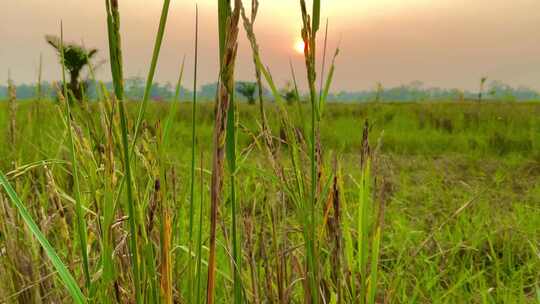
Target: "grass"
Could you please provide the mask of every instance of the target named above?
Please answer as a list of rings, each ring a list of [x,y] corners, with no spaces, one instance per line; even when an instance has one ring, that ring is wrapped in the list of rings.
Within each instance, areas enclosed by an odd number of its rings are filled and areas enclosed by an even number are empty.
[[[63,104],[65,107],[65,118],[67,130],[72,171],[74,190],[74,197],[76,206],[75,208],[76,212],[78,236],[80,244],[80,248],[82,259],[82,264],[85,280],[85,287],[89,290],[91,286],[91,282],[87,249],[87,231],[83,211],[79,175],[78,163],[75,151],[75,145],[73,135],[71,117],[71,109],[69,99],[69,93],[67,87],[66,76],[64,62],[63,28],[61,23],[60,36],[60,48],[62,67],[63,97],[65,97]]]
[[[237,50],[238,27],[241,1],[235,0],[233,9],[229,0],[218,0],[218,21],[220,66],[218,92],[216,106],[213,141],[214,147],[213,152],[211,190],[211,219],[209,263],[207,286],[207,303],[212,304],[215,300],[216,274],[216,239],[219,211],[222,201],[223,177],[225,157],[227,158],[230,187],[229,200],[232,206],[231,211],[232,221],[231,225],[232,241],[232,265],[234,288],[234,303],[242,302],[242,293],[239,272],[241,267],[236,220],[236,187],[235,183],[236,167],[236,127],[234,93],[234,73]]]
[[[338,154],[341,204],[343,264],[356,256],[357,207],[361,195],[355,188],[361,179],[360,161],[361,135],[351,136],[338,131],[359,129],[364,118],[371,117],[370,145],[375,148],[384,129],[379,155],[373,161],[372,174],[379,179],[384,177],[387,186],[377,186],[373,191],[384,188],[386,199],[384,232],[381,241],[376,301],[408,302],[413,301],[483,302],[504,301],[533,303],[540,267],[537,229],[538,225],[539,169],[538,104],[457,104],[453,103],[383,104],[357,105],[327,104],[321,138],[327,157]],[[258,107],[239,104],[238,113],[245,128],[238,132],[238,149],[247,160],[239,167],[237,177],[242,183],[239,192],[244,231],[252,222],[255,226],[253,248],[244,247],[244,267],[241,273],[244,282],[245,298],[255,302],[247,253],[256,252],[255,274],[259,287],[258,299],[279,299],[277,264],[286,269],[287,276],[279,276],[290,289],[284,293],[285,300],[296,301],[304,298],[302,283],[289,285],[303,275],[294,262],[303,256],[301,222],[294,212],[294,204],[286,203],[285,219],[270,206],[284,206],[278,189],[284,189],[270,166],[265,146],[248,149],[257,140],[250,131],[258,128]],[[65,159],[69,165],[70,154],[57,151],[69,151],[64,114],[51,102],[42,100],[42,113],[49,121],[37,134],[32,126],[18,124],[18,149],[26,152],[13,154],[7,146],[1,147],[1,154],[8,156],[0,162],[9,183],[18,185],[17,191],[37,226],[55,249],[79,284],[85,282],[82,268],[67,265],[81,265],[81,253],[69,248],[77,238],[77,230],[64,230],[59,210],[64,210],[67,218],[76,219],[69,166],[62,162],[50,164],[62,209],[57,209],[40,181],[45,172],[41,159]],[[174,139],[162,150],[167,160],[162,163],[169,175],[166,181],[170,203],[178,210],[172,216],[172,227],[177,227],[171,248],[188,247],[190,158],[191,134],[191,103],[180,103],[171,124],[170,135]],[[123,253],[127,245],[123,240],[129,229],[122,229],[123,215],[117,210],[110,225],[111,232],[107,241],[96,239],[96,233],[103,224],[94,214],[111,212],[90,203],[86,212],[87,228],[89,232],[89,259],[92,278],[103,266],[101,243],[109,242],[115,245],[112,250],[113,273],[108,295],[114,294],[114,281],[128,291],[132,283],[119,275],[129,273],[129,261]],[[196,267],[196,280],[204,293],[208,249],[209,213],[206,189],[198,186],[195,194],[202,202],[197,207],[196,226],[195,251],[201,258]],[[210,185],[210,172],[202,165],[211,163],[213,116],[213,104],[201,102],[198,106],[197,130],[201,153],[199,171],[206,185]],[[232,271],[228,265],[230,251],[222,245],[216,255],[217,265],[216,284],[224,287],[216,290],[216,302],[232,300]],[[81,189],[90,202],[98,201],[100,206],[107,201],[99,192],[88,192],[102,184],[99,178],[92,178],[93,167],[89,158],[80,157]],[[156,139],[143,134],[136,150],[143,161],[132,165],[139,172],[153,172],[158,163],[142,164],[146,158],[160,155],[153,146]],[[45,265],[42,285],[50,287],[51,294],[43,299],[63,299],[68,293],[63,284],[45,275],[55,270]],[[147,184],[154,181],[156,175],[144,173],[133,176],[136,197],[148,197]],[[189,261],[187,251],[175,250],[173,278],[183,277]],[[172,105],[153,102],[145,118],[148,126],[154,125]],[[187,281],[173,279],[173,299],[184,299],[188,296]],[[77,155],[90,155],[105,162],[97,145],[77,145]],[[276,153],[288,172],[292,169],[287,146],[280,146]],[[332,267],[328,259],[321,258],[322,279],[328,287]],[[18,120],[32,112],[33,102],[19,101]],[[42,136],[55,144],[45,145],[37,154],[33,139]],[[279,130],[281,123],[279,115],[267,115],[271,130]],[[21,290],[9,286],[2,280],[2,299]],[[3,255],[1,265],[3,274],[13,271],[14,264]],[[231,223],[229,203],[221,206],[223,224]],[[89,112],[96,121],[102,114],[99,104],[89,104]],[[323,241],[319,249],[323,257],[334,248],[331,241]],[[345,274],[341,280],[343,298],[352,293]],[[82,108],[72,108],[74,122],[80,122],[85,113]],[[160,248],[159,237],[147,230],[151,245]],[[136,119],[137,104],[126,103],[131,119]],[[90,129],[82,129],[83,141],[94,142]],[[477,126],[467,114],[474,110],[483,123]],[[450,119],[453,127],[451,132],[436,121]],[[229,236],[222,232],[218,237],[218,244],[226,244]],[[108,137],[108,128],[99,129],[97,138]],[[20,234],[21,246],[31,243],[27,235]],[[268,113],[278,113],[277,105],[267,104]],[[471,199],[475,200],[456,216],[451,216]],[[143,200],[140,207],[147,216],[151,209]],[[42,221],[41,212],[52,215],[51,222]],[[113,153],[121,157],[121,146],[115,144]],[[291,116],[291,123],[298,127],[303,123]],[[284,106],[288,112],[296,111],[297,105]],[[281,264],[280,251],[289,253]],[[498,145],[493,144],[495,137],[505,138]],[[9,118],[4,114],[0,120],[8,125]],[[131,296],[120,291],[121,300]],[[20,165],[17,169],[12,166],[14,158]],[[272,265],[267,276],[264,265]],[[28,191],[35,182],[37,191]],[[23,256],[32,255],[31,251],[24,251]],[[172,169],[179,175],[172,179]],[[8,132],[0,134],[5,141]],[[147,126],[142,134],[152,131]],[[177,183],[186,180],[185,187]],[[8,223],[15,219],[7,216]]]
[[[170,1],[164,1],[142,103],[131,102],[124,97],[120,13],[117,0],[106,0],[110,61],[115,93],[102,89],[99,101],[72,108],[65,80],[59,104],[39,97],[33,102],[11,101],[4,106],[12,111],[0,111],[0,121],[10,128],[0,139],[12,144],[0,146],[0,182],[5,191],[0,196],[0,273],[0,302],[60,303],[71,299],[77,303],[246,303],[317,303],[506,302],[533,303],[538,299],[540,266],[538,229],[540,186],[540,105],[536,103],[419,103],[327,104],[326,100],[332,84],[339,47],[325,76],[327,47],[325,41],[321,73],[317,75],[317,36],[320,26],[320,1],[314,1],[309,14],[305,0],[300,3],[309,95],[307,102],[300,99],[293,68],[296,101],[286,105],[261,55],[254,28],[258,2],[253,0],[249,18],[240,1],[219,0],[218,16],[220,68],[218,94],[214,103],[199,102],[196,94],[190,103],[178,102],[185,64],[181,65],[175,98],[171,103],[150,102],[149,96],[164,36]],[[256,107],[235,102],[234,78],[240,17],[251,47],[259,87],[264,80],[276,102]],[[197,89],[198,9],[195,18],[195,58],[193,87]]]

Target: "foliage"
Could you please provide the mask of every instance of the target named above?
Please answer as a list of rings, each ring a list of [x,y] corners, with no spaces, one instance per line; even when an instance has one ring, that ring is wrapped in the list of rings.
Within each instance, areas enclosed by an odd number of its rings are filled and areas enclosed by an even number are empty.
[[[327,98],[330,102],[352,103],[371,102],[379,97],[382,102],[441,101],[461,101],[461,94],[467,100],[473,100],[477,98],[477,93],[464,90],[422,86],[416,87],[414,83],[393,87],[387,87],[380,91],[378,85],[371,90],[359,91],[342,91],[330,92]],[[525,86],[514,87],[500,81],[490,81],[487,87],[488,99],[492,101],[527,101],[540,100],[540,94],[535,90]],[[141,100],[144,94],[144,79],[137,76],[125,78],[126,97],[132,100]],[[170,100],[174,95],[173,86],[167,83],[153,83],[151,90],[151,98],[157,100]],[[33,84],[16,84],[18,99],[31,99],[36,96],[37,86]],[[198,91],[198,95],[203,101],[213,100],[216,95],[216,89],[217,83],[203,84]],[[85,82],[88,87],[86,93],[88,100],[96,100],[98,96],[99,84],[92,79]],[[43,97],[56,99],[56,92],[51,83],[44,81],[42,85]],[[180,100],[190,100],[192,96],[192,90],[182,87],[180,95]],[[286,84],[283,89],[283,98],[287,100],[285,91],[291,92],[290,98],[293,99],[294,89],[293,84]],[[0,99],[7,99],[7,86],[0,84]],[[272,96],[267,88],[263,88],[263,97],[270,100]],[[104,82],[105,88],[112,90],[112,82]]]
[[[334,154],[339,156],[343,229],[355,236],[359,193],[355,187],[360,180],[359,159],[361,121],[369,116],[372,123],[370,142],[376,148],[378,139],[383,137],[377,160],[373,162],[372,173],[387,180],[384,192],[387,201],[384,232],[382,240],[377,301],[396,303],[443,301],[463,303],[484,299],[488,302],[526,302],[534,294],[540,268],[537,227],[540,214],[537,207],[540,173],[539,103],[427,103],[329,104],[326,108],[320,143],[328,149],[323,158],[331,160]],[[289,302],[303,301],[303,284],[291,284],[304,276],[296,267],[295,260],[303,256],[302,238],[298,229],[301,220],[292,211],[292,201],[283,206],[279,194],[282,187],[269,163],[264,146],[257,147],[252,131],[258,128],[258,108],[239,103],[238,109],[244,128],[238,134],[238,150],[243,151],[237,177],[242,183],[237,196],[243,198],[241,212],[245,231],[243,280],[248,299],[251,303],[257,286],[260,301],[278,298],[278,265],[287,265],[284,283],[290,284]],[[69,150],[63,112],[52,102],[42,101],[40,117],[33,115],[35,103],[22,101],[18,109],[19,142],[14,153],[8,145],[0,146],[0,167],[43,234],[66,265],[80,265],[77,231],[64,222],[76,218],[73,200],[74,190],[69,163]],[[143,161],[133,163],[136,197],[147,198],[140,201],[140,230],[148,239],[147,244],[158,251],[160,247],[161,212],[153,213],[154,183],[159,170],[165,170],[167,177],[161,184],[162,189],[170,189],[163,195],[176,210],[172,217],[174,258],[173,277],[185,277],[188,260],[189,204],[186,195],[190,178],[189,162],[191,157],[191,104],[181,103],[171,121],[168,142],[159,155],[158,123],[170,109],[171,104],[152,104],[149,108],[136,150]],[[81,192],[85,201],[94,203],[85,206],[89,240],[89,258],[92,277],[104,282],[109,279],[95,275],[101,273],[102,243],[106,234],[92,234],[108,226],[105,214],[109,183],[114,176],[100,170],[108,170],[106,155],[111,151],[117,172],[122,168],[120,146],[105,144],[105,155],[99,145],[109,134],[100,103],[91,103],[88,114],[81,106],[72,109],[75,130],[74,137],[81,178]],[[28,261],[37,260],[42,270],[38,274],[47,289],[48,299],[61,302],[68,294],[61,281],[49,276],[55,269],[39,251],[32,250],[33,239],[21,228],[5,230],[25,225],[13,215],[5,199],[0,199],[0,246]],[[207,272],[209,164],[212,146],[213,103],[199,104],[196,118],[202,166],[197,163],[196,172],[202,175],[204,186],[199,181],[195,190],[197,204],[195,233],[202,213],[203,272]],[[117,210],[106,230],[113,239],[111,280],[127,291],[132,283],[125,239],[128,235],[124,215]],[[32,274],[14,259],[1,259],[0,300],[29,286],[11,280],[13,272],[31,282]],[[228,252],[223,246],[218,252],[217,281],[216,300],[230,300],[232,286]],[[175,301],[187,298],[188,284],[187,280],[173,280]],[[268,121],[274,137],[279,137],[280,117],[269,114]],[[277,149],[280,163],[289,164],[287,145]],[[104,295],[115,303],[114,289],[100,287],[97,295]],[[225,203],[220,210],[225,223],[230,223],[230,205]],[[130,121],[134,121],[138,103],[126,103]],[[271,206],[285,213],[283,221],[270,218]],[[332,264],[321,263],[324,279],[330,279]],[[473,197],[475,201],[457,217],[450,216]],[[75,282],[83,283],[82,268],[74,266]],[[331,241],[324,241],[320,244],[322,252],[332,252]],[[292,114],[291,119],[295,128],[303,125],[301,119]],[[277,113],[277,104],[268,103],[268,113]],[[94,129],[84,123],[88,119],[99,122]],[[0,113],[7,113],[7,103],[0,103]],[[285,107],[286,112],[295,113],[297,105]],[[121,293],[119,302],[127,302],[129,295]],[[226,236],[220,232],[218,241],[225,245]],[[0,132],[0,140],[7,142],[7,132]],[[277,264],[283,250],[286,264]],[[8,125],[8,117],[3,114],[0,124]],[[45,297],[38,287],[29,290]],[[350,247],[344,238],[343,250]],[[43,222],[42,214],[51,215]],[[327,240],[327,230],[320,234]],[[351,252],[356,252],[354,239]],[[303,104],[306,114],[310,108]],[[17,236],[5,240],[6,235]]]
[[[48,44],[54,48],[59,55],[61,63],[69,73],[70,80],[68,88],[77,101],[82,101],[84,89],[86,85],[80,81],[81,73],[85,67],[91,64],[91,59],[97,54],[98,50],[96,49],[88,49],[80,45],[73,43],[68,43],[64,44],[63,57],[61,55],[61,42],[59,37],[51,35],[47,35],[45,38]]]
[[[379,85],[369,104],[329,104],[339,46],[327,68],[327,35],[323,46],[321,73],[318,69],[317,40],[321,17],[320,0],[313,1],[309,11],[305,0],[299,0],[308,91],[305,104],[300,103],[296,75],[290,64],[294,88],[288,88],[297,103],[287,104],[262,58],[253,27],[259,1],[253,0],[250,19],[240,0],[218,0],[218,18],[220,66],[218,83],[214,87],[215,103],[198,104],[197,86],[198,42],[198,7],[195,16],[195,59],[192,103],[180,103],[184,62],[170,103],[150,103],[156,86],[154,79],[171,1],[164,1],[147,79],[132,79],[125,85],[119,4],[117,0],[105,0],[112,86],[97,82],[90,64],[97,102],[71,109],[65,77],[66,63],[62,32],[58,45],[62,67],[63,90],[57,90],[59,103],[49,103],[39,96],[35,102],[19,103],[11,86],[7,114],[0,117],[10,127],[0,151],[0,183],[5,191],[0,192],[0,302],[61,303],[69,296],[77,303],[286,303],[411,303],[528,302],[539,294],[538,232],[540,212],[535,204],[539,195],[540,127],[538,103],[468,102],[460,92],[459,102],[431,102],[421,81],[412,83],[405,89],[418,104],[379,103],[387,92]],[[260,109],[236,103],[235,69],[241,16],[251,48],[259,88],[265,80],[275,102],[266,107],[260,93]],[[131,90],[142,102],[131,103],[125,92]],[[172,85],[166,84],[163,91],[172,92]],[[479,100],[487,79],[482,79]]]
[[[247,99],[248,103],[252,105],[255,104],[255,96],[258,89],[257,84],[254,82],[236,82],[236,92],[237,92],[242,95]]]

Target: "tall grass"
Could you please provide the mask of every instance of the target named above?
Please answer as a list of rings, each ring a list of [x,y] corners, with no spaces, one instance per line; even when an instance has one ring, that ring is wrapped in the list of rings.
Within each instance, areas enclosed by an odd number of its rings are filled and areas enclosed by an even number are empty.
[[[69,150],[70,151],[72,172],[74,186],[74,190],[76,209],[77,225],[80,249],[82,258],[82,263],[86,288],[89,290],[91,286],[91,282],[87,248],[87,232],[86,223],[84,217],[80,186],[78,162],[75,150],[75,146],[72,129],[72,117],[70,105],[70,98],[67,99],[68,93],[65,70],[63,33],[63,27],[61,22],[60,31],[60,49],[62,68],[63,91],[65,111],[65,117],[67,129]]]
[[[195,167],[196,161],[196,152],[197,140],[196,136],[197,132],[196,126],[197,126],[196,120],[197,114],[197,88],[198,66],[198,46],[199,24],[199,14],[198,5],[196,6],[195,27],[194,66],[193,75],[194,78],[193,83],[193,95],[191,117],[191,161],[190,176],[189,219],[189,258],[188,285],[189,299],[191,303],[195,302],[194,294],[198,296],[198,290],[199,286],[197,286],[197,290],[194,290],[193,285],[195,280],[192,256],[193,246],[194,215],[195,211],[195,195],[196,173]],[[198,248],[197,257],[200,258],[201,256],[200,248]],[[196,265],[198,273],[200,271],[198,260]],[[201,233],[202,227],[199,223],[199,236]],[[200,279],[200,273],[198,277]]]
[[[136,303],[142,303],[141,290],[141,274],[139,268],[138,237],[136,218],[135,204],[133,192],[130,156],[129,147],[127,117],[124,98],[123,71],[120,31],[120,19],[118,3],[116,0],[106,0],[107,16],[109,37],[110,60],[115,96],[118,102],[120,116],[123,160],[127,190],[127,203],[130,237],[130,249],[133,280],[133,291]]]
[[[110,61],[114,87],[113,96],[102,86],[100,103],[79,108],[70,106],[65,80],[60,96],[69,165],[61,164],[46,176],[66,174],[66,178],[55,188],[62,199],[73,203],[76,231],[59,230],[79,243],[63,245],[65,253],[75,255],[67,265],[62,263],[3,174],[0,181],[25,222],[46,251],[73,301],[156,303],[201,303],[205,300],[203,276],[207,275],[206,302],[263,303],[382,303],[379,289],[391,284],[402,286],[380,267],[383,235],[384,201],[376,192],[379,188],[377,154],[369,145],[369,125],[365,125],[361,145],[360,166],[349,159],[354,156],[327,149],[338,145],[327,144],[330,131],[325,123],[338,116],[326,104],[333,81],[339,49],[328,59],[328,20],[326,24],[320,75],[317,53],[317,39],[321,26],[321,2],[316,0],[310,8],[301,0],[302,36],[305,43],[304,60],[309,91],[307,105],[303,104],[292,63],[291,71],[296,97],[295,109],[287,106],[269,69],[263,62],[254,27],[259,5],[257,0],[252,0],[250,17],[239,1],[218,0],[219,51],[220,63],[218,92],[214,112],[198,101],[199,7],[195,14],[195,33],[193,99],[185,108],[179,101],[184,69],[183,60],[174,98],[162,128],[159,115],[146,117],[159,54],[164,36],[170,1],[164,1],[142,102],[136,106],[127,102],[124,91],[119,1],[106,0]],[[240,17],[250,43],[259,91],[259,107],[246,112],[260,119],[260,126],[251,129],[250,122],[239,122],[235,97],[235,73]],[[203,149],[206,129],[199,129],[207,116],[213,119],[209,222],[205,222],[205,175]],[[264,106],[262,79],[270,89],[276,103]],[[343,145],[358,145],[356,139],[334,138],[332,143],[344,141]],[[179,129],[178,116],[191,124],[185,132]],[[186,151],[186,165],[174,161],[180,158],[179,151]],[[362,117],[372,115],[368,110],[354,108]],[[263,153],[253,157],[254,162],[245,162],[254,150]],[[76,120],[83,116],[85,129],[81,130]],[[352,130],[359,127],[352,118],[347,126]],[[60,142],[56,157],[61,158],[64,142]],[[132,121],[129,114],[131,106],[138,107]],[[347,161],[347,175],[341,172],[341,163]],[[440,299],[449,299],[455,290],[449,290]],[[34,186],[27,186],[22,193],[31,193]],[[73,269],[78,281],[68,272],[69,266]],[[335,155],[332,163],[324,159],[329,155]],[[84,296],[77,281],[84,282]],[[121,158],[121,167],[117,167],[115,157]],[[267,116],[266,107],[277,114]],[[156,104],[156,113],[166,107]],[[65,183],[71,192],[61,190]],[[95,124],[93,111],[99,113]],[[279,137],[273,132],[281,130]]]
[[[307,273],[309,281],[311,300],[315,303],[319,303],[318,282],[318,258],[315,228],[317,224],[315,210],[317,202],[318,176],[318,165],[319,165],[317,152],[318,124],[320,121],[320,105],[318,100],[315,86],[316,80],[316,42],[320,21],[320,0],[313,1],[313,12],[311,17],[308,15],[305,0],[300,1],[302,17],[302,37],[304,42],[305,48],[304,52],[311,105],[311,118],[310,149],[311,179],[310,201],[307,205],[309,212],[307,215],[305,226],[306,232],[306,255]]]
[[[238,24],[240,16],[241,0],[236,0],[234,4],[234,11],[231,7],[229,0],[218,0],[218,15],[220,67],[218,94],[216,102],[216,112],[214,132],[214,139],[211,189],[210,250],[207,289],[207,303],[214,304],[216,256],[216,235],[218,216],[218,211],[222,198],[223,176],[225,155],[227,159],[230,184],[230,197],[232,222],[231,226],[234,281],[234,300],[236,304],[242,301],[242,293],[240,272],[241,266],[241,251],[237,234],[236,211],[236,128],[234,97],[235,86],[234,73],[237,52]]]
[[[38,240],[57,272],[70,295],[75,303],[86,303],[86,300],[77,283],[50,243],[40,230],[38,226],[32,218],[29,212],[9,182],[4,174],[0,171],[0,182],[10,199],[17,209],[20,215],[21,216],[34,237]]]
[[[119,8],[117,0],[106,0],[107,19],[108,25],[110,58],[111,60],[111,69],[113,76],[113,82],[119,109],[124,169],[125,173],[123,181],[127,184],[127,203],[129,227],[130,231],[130,248],[133,279],[133,291],[135,294],[135,299],[137,303],[142,303],[143,299],[140,291],[144,289],[141,283],[143,274],[139,265],[139,253],[137,221],[138,208],[135,201],[131,168],[131,159],[140,130],[143,117],[146,111],[147,106],[163,38],[170,4],[170,0],[165,0],[164,2],[151,62],[142,103],[139,109],[137,120],[135,124],[131,147],[128,138],[128,122],[124,97],[122,53],[121,49]],[[149,251],[145,250],[146,259],[148,260]],[[149,293],[154,293],[151,289]]]

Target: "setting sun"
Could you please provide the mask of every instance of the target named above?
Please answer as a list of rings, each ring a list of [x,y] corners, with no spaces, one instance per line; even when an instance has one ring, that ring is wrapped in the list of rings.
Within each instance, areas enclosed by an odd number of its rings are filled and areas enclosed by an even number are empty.
[[[300,54],[304,54],[305,45],[304,42],[305,41],[299,40],[294,44],[294,49],[296,52]]]

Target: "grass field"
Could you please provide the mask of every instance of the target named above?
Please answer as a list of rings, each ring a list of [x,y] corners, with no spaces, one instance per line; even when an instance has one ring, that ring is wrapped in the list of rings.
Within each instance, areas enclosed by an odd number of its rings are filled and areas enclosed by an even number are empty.
[[[178,102],[185,65],[180,68],[175,97],[169,103],[150,100],[171,1],[164,0],[142,97],[137,103],[126,97],[121,24],[119,0],[106,0],[107,38],[113,91],[95,79],[92,57],[98,51],[64,41],[62,21],[59,36],[47,36],[47,42],[57,53],[62,73],[61,85],[55,86],[57,101],[41,100],[42,63],[40,59],[35,101],[18,101],[12,79],[8,81],[8,101],[0,103],[0,124],[6,127],[0,134],[0,255],[0,303],[207,303],[291,303],[328,304],[355,303],[540,303],[540,103],[485,101],[485,76],[481,79],[477,102],[467,102],[462,92],[458,102],[381,103],[383,86],[379,85],[374,103],[337,104],[328,102],[340,50],[328,51],[328,21],[323,33],[320,0],[298,2],[302,42],[297,51],[304,54],[306,74],[296,74],[291,63],[292,84],[281,92],[262,56],[255,32],[258,0],[252,0],[249,12],[239,0],[217,0],[219,68],[216,99],[205,103],[194,93],[192,101]],[[257,105],[238,103],[235,71],[239,34],[247,35],[257,82],[242,85],[245,96]],[[193,93],[198,91],[199,8],[195,11]],[[86,81],[79,79],[84,68],[97,86],[98,101],[88,101]],[[306,76],[307,90],[298,89],[296,75]],[[263,99],[262,88],[267,87],[273,101]]]
[[[322,300],[354,302],[363,278],[354,271],[359,234],[357,223],[360,198],[362,131],[365,119],[372,125],[369,137],[373,152],[373,204],[369,206],[369,222],[376,221],[378,204],[385,207],[379,261],[370,262],[369,273],[378,265],[378,276],[369,276],[368,286],[377,281],[376,303],[536,303],[540,296],[540,103],[426,103],[328,104],[321,125],[321,143],[324,148],[321,194],[341,207],[339,243],[335,243],[335,221],[325,199],[316,204],[317,255],[319,270],[318,284]],[[77,161],[91,283],[86,288],[79,246],[75,186],[63,105],[47,101],[18,101],[13,142],[8,131],[0,133],[0,167],[41,230],[91,302],[101,303],[133,301],[133,283],[128,252],[128,232],[123,199],[112,213],[105,204],[115,202],[114,193],[124,172],[120,160],[121,145],[106,139],[121,137],[117,132],[108,135],[106,102],[92,103],[84,107],[72,107],[75,157]],[[214,111],[212,103],[201,103],[196,114],[198,158],[196,166],[195,209],[190,206],[191,105],[182,103],[175,112],[170,103],[151,103],[145,118],[132,165],[142,296],[148,302],[159,302],[165,289],[163,267],[169,264],[173,301],[185,303],[202,301],[201,290],[205,290],[208,249],[210,174]],[[236,196],[242,252],[242,265],[239,272],[243,298],[251,303],[301,303],[308,295],[302,264],[305,254],[302,233],[302,214],[282,186],[273,169],[262,138],[257,106],[239,104],[238,109],[238,159]],[[39,303],[69,303],[69,294],[50,263],[6,196],[2,194],[0,216],[0,302]],[[217,243],[216,303],[233,302],[234,290],[230,238],[231,205],[227,198],[221,206]],[[301,114],[310,112],[308,105],[296,106],[286,108],[298,136],[300,168],[308,167],[308,148],[302,138],[307,132]],[[276,143],[284,136],[277,107],[267,104],[267,119]],[[294,167],[288,155],[291,148],[283,141],[275,154],[287,177]],[[6,103],[0,103],[0,124],[7,126],[13,121]],[[128,104],[128,122],[132,127],[136,119],[136,104]],[[190,218],[195,221],[193,236],[200,235],[201,250],[197,250],[197,237],[190,238]],[[166,138],[162,136],[167,120],[170,126]],[[171,238],[166,254],[162,255],[167,238]],[[339,261],[334,260],[336,247],[341,251]],[[336,177],[336,186],[325,187]],[[333,175],[334,158],[338,168]],[[367,234],[374,240],[375,230]]]

